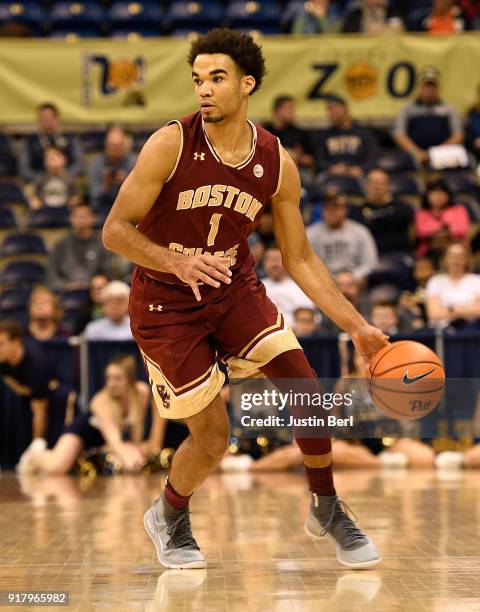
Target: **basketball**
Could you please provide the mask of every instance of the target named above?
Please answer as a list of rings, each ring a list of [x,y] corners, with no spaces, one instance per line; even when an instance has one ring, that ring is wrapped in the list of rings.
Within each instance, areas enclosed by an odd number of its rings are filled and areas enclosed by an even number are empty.
[[[399,341],[388,345],[376,354],[370,365],[369,378],[369,388],[370,394],[376,406],[389,417],[401,420],[417,420],[432,412],[438,405],[444,394],[445,378],[444,366],[437,354],[423,344],[415,341]]]

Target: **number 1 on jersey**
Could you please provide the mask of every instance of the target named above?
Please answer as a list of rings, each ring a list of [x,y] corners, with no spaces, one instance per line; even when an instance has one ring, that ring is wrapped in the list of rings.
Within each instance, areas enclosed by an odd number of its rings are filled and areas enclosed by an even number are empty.
[[[218,213],[214,213],[211,218],[209,223],[210,229],[207,240],[207,246],[213,246],[215,241],[216,236],[218,232],[220,220],[223,214]]]

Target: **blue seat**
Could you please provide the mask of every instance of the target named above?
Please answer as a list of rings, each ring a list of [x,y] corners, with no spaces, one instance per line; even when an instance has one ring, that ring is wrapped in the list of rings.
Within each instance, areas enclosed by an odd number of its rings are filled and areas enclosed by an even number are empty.
[[[28,226],[30,229],[39,228],[62,228],[69,227],[69,212],[68,207],[53,208],[45,207],[31,212],[28,221]]]
[[[19,311],[26,311],[31,292],[31,288],[16,288],[14,289],[8,289],[2,292],[0,296],[0,310],[2,314],[6,314]]]
[[[114,2],[108,11],[107,17],[109,22],[112,26],[118,26],[123,25],[124,27],[134,29],[140,25],[147,27],[153,27],[157,23],[161,23],[163,15],[163,11],[159,3],[149,0],[150,1],[136,2],[120,1]]]
[[[45,282],[46,270],[44,266],[36,262],[28,261],[19,261],[17,262],[12,262],[5,267],[0,277],[0,281],[4,284],[9,285],[32,285]]]
[[[174,28],[170,31],[171,36],[185,38],[193,34],[206,34],[211,28],[207,25],[200,26],[202,25],[197,25],[191,28]]]
[[[0,2],[0,22],[7,22],[37,26],[44,23],[46,19],[46,15],[41,2],[36,2],[32,0],[26,0],[28,1],[10,2]]]
[[[239,27],[234,29],[251,35],[256,33],[260,33],[264,35],[277,35],[282,33],[281,25],[275,24],[268,24],[258,23],[253,27]]]
[[[209,1],[205,2],[188,1],[180,0],[172,3],[165,16],[165,21],[169,28],[173,29],[184,28],[195,28],[199,25],[213,27],[220,24],[223,20],[224,16],[224,10],[223,6],[216,2]]]
[[[424,191],[423,186],[417,177],[399,174],[395,174],[390,176],[391,189],[394,196],[398,196],[409,195],[421,197]]]
[[[83,133],[79,135],[80,140],[82,144],[83,149],[85,153],[91,153],[102,152],[104,148],[105,138],[106,132],[103,130],[92,130]]]
[[[11,234],[6,237],[0,248],[0,256],[5,257],[9,257],[19,255],[32,254],[47,255],[47,251],[43,237],[37,234],[25,233],[21,233],[17,234]]]
[[[226,12],[226,18],[230,26],[234,28],[247,28],[251,30],[260,30],[265,26],[269,25],[279,27],[282,15],[278,5],[272,2],[258,2],[250,0],[235,0],[228,5]]]
[[[69,28],[63,25],[59,26],[54,26],[49,34],[49,38],[59,39],[80,38],[97,38],[102,37],[103,31],[100,25],[95,25],[82,26],[73,26]]]
[[[0,176],[14,176],[17,172],[17,164],[15,156],[12,150],[9,138],[4,134],[0,134]]]
[[[17,228],[17,223],[16,218],[12,210],[4,207],[0,207],[0,229],[13,229]]]
[[[110,31],[110,37],[115,38],[130,38],[134,37],[143,38],[160,37],[163,33],[160,23],[159,25],[151,27],[141,26],[128,28],[124,25],[117,27],[112,27]]]
[[[101,23],[104,19],[105,15],[104,10],[98,3],[90,1],[65,1],[55,2],[48,17],[49,22],[55,26],[63,26],[67,28],[89,25],[96,25]]]
[[[390,174],[392,173],[411,172],[416,170],[415,162],[411,155],[404,151],[398,150],[385,150],[379,155],[377,163],[378,167]]]
[[[363,193],[362,185],[358,178],[347,175],[328,175],[324,178],[321,174],[316,186],[317,195],[322,196],[326,189],[331,188],[335,188],[342,194],[361,197]]]
[[[16,204],[20,203],[26,205],[26,200],[24,195],[20,187],[16,183],[4,181],[0,181],[0,206],[12,204]]]
[[[88,289],[76,289],[72,290],[66,290],[62,293],[61,300],[62,306],[65,312],[76,312],[84,310],[89,307],[90,303],[90,298]]]
[[[443,177],[454,194],[459,195],[470,195],[478,197],[480,194],[480,186],[478,180],[473,176],[469,174],[455,173],[456,172],[449,173],[447,172],[442,175]]]

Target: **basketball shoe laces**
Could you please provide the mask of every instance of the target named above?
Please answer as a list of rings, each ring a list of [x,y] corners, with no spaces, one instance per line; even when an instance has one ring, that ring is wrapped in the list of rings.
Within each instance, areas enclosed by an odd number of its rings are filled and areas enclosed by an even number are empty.
[[[167,547],[171,549],[186,548],[198,550],[200,549],[194,538],[192,533],[190,519],[190,512],[188,507],[183,510],[178,511],[178,516],[168,522],[167,533],[170,538],[168,542]]]
[[[347,503],[334,496],[331,501],[327,502],[331,506],[330,515],[326,522],[323,522],[319,505],[319,496],[313,492],[314,502],[314,508],[319,510],[315,513],[323,526],[320,536],[324,537],[331,529],[331,533],[344,549],[355,549],[366,542],[366,538],[362,531],[356,525],[358,518]]]

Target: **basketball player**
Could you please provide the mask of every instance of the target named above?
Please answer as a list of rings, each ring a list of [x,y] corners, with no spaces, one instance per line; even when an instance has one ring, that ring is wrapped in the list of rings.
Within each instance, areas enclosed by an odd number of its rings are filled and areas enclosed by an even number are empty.
[[[288,328],[254,273],[254,259],[248,250],[247,235],[257,227],[264,207],[271,202],[275,234],[287,271],[311,300],[352,337],[361,355],[367,360],[388,342],[386,335],[368,324],[338,290],[324,265],[309,246],[299,209],[300,183],[297,167],[275,137],[247,119],[248,97],[260,88],[266,69],[260,47],[246,34],[226,29],[215,29],[193,42],[188,57],[199,111],[157,131],[144,146],[136,166],[123,185],[103,229],[104,246],[136,262],[130,301],[131,328],[145,361],[157,406],[162,417],[185,420],[191,434],[176,452],[163,495],[145,513],[144,524],[155,545],[160,563],[171,568],[205,567],[206,563],[192,534],[188,506],[190,497],[222,458],[229,442],[229,421],[219,393],[225,378],[217,365],[217,356],[227,364],[230,377],[264,376],[274,378],[316,378],[293,332]],[[328,533],[336,541],[337,559],[350,568],[366,568],[380,561],[376,547],[348,516],[335,492],[332,476],[330,439],[299,438],[313,503],[305,528],[315,538]]]

